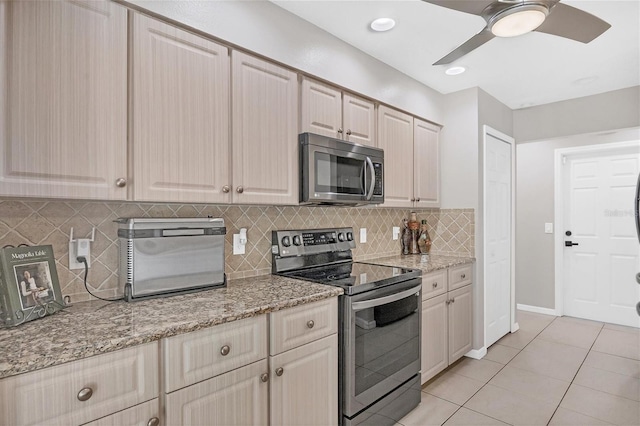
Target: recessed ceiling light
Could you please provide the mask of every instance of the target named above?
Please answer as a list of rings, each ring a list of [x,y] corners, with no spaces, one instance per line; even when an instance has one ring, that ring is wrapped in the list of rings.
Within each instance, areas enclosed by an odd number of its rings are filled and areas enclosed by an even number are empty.
[[[389,18],[378,18],[371,23],[371,28],[375,31],[382,32],[391,30],[395,25],[395,21],[393,19]]]
[[[451,67],[445,70],[445,74],[450,75],[458,75],[464,73],[466,70],[466,68],[461,66],[453,66],[455,67]]]

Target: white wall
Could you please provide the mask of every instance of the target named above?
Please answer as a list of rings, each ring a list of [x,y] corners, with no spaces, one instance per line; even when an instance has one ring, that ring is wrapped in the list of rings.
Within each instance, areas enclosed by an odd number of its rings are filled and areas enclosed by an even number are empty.
[[[517,110],[513,111],[514,135],[517,143],[604,131],[635,127],[640,125],[640,85],[630,88],[622,89],[601,94]]]
[[[442,102],[443,95],[342,41],[317,27],[266,0],[248,1],[193,1],[117,0],[132,7],[141,8],[190,28],[299,70],[424,118],[435,123],[443,124]]]

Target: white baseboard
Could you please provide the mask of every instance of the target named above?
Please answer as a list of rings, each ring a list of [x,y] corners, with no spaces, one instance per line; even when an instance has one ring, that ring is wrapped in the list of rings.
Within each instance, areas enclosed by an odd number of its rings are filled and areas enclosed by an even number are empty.
[[[477,359],[481,359],[487,354],[487,350],[486,347],[483,347],[479,349],[473,349],[466,353],[465,356],[470,358]]]
[[[511,327],[510,333],[514,333],[519,330],[519,324],[516,322],[514,322]]]
[[[517,309],[519,310],[536,313],[555,316],[558,316],[555,309],[546,308],[528,305],[521,304],[517,304]]]

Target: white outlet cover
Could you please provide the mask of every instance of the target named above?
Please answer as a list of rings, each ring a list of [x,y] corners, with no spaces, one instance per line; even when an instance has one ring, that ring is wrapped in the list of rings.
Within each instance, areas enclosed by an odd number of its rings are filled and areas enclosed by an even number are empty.
[[[398,227],[394,226],[393,228],[392,226],[392,239],[394,240],[398,240],[399,238],[400,231],[400,227]]]
[[[246,244],[240,244],[240,234],[233,234],[233,255],[244,255],[246,250]]]
[[[69,262],[69,269],[71,270],[80,269],[84,269],[84,265],[82,262],[78,262],[76,258],[77,258],[77,241],[69,241],[69,251],[68,249],[69,256],[68,258]],[[86,257],[88,266],[90,269],[91,265],[91,257],[90,255]]]
[[[553,223],[545,223],[545,233],[548,234],[552,234],[553,232]]]
[[[360,243],[366,243],[367,241],[367,229],[365,228],[360,228]]]

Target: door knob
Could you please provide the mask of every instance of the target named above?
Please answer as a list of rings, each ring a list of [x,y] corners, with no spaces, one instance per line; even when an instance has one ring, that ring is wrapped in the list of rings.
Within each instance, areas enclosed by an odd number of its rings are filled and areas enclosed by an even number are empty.
[[[636,305],[636,310],[638,315],[640,316],[640,303],[639,301]]]
[[[639,285],[640,283],[640,273],[636,274],[636,280]]]
[[[566,247],[570,247],[579,245],[578,243],[574,243],[571,241],[565,241],[565,245]]]
[[[568,229],[565,233],[566,236],[571,236],[572,234],[573,233],[569,230]]]

